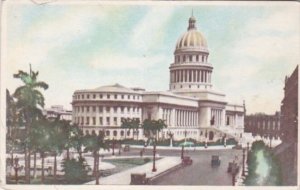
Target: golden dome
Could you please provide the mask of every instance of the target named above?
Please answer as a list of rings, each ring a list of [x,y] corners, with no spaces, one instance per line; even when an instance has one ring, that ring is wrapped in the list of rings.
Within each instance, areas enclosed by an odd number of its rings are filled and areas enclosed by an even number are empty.
[[[188,31],[183,34],[179,39],[177,42],[176,47],[176,51],[177,49],[190,48],[196,48],[207,49],[207,42],[201,32],[197,31],[197,29],[195,25],[196,21],[196,19],[192,16],[193,17],[189,18],[189,22]]]

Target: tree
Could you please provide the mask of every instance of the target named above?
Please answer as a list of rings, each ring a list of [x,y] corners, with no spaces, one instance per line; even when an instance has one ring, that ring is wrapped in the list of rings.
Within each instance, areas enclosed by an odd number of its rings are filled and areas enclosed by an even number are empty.
[[[163,120],[159,119],[160,120],[153,120],[148,119],[144,120],[144,121],[142,125],[143,130],[144,128],[144,132],[145,136],[154,141],[153,144],[153,167],[152,171],[154,172],[156,171],[155,162],[156,149],[157,139],[158,132],[162,130],[162,129],[167,127]]]
[[[82,158],[82,152],[84,137],[83,131],[81,130],[77,124],[73,124],[72,127],[72,132],[70,142],[71,140],[71,146],[76,149],[77,153],[79,154],[79,158]]]
[[[126,130],[127,128],[130,132],[132,130],[133,132],[137,132],[140,126],[140,119],[138,118],[125,118],[120,122],[122,122],[121,127],[122,128],[126,129],[125,130],[125,140],[126,138],[126,132],[127,134]],[[133,137],[134,139],[134,135],[133,133]],[[138,133],[137,136],[138,138]]]
[[[40,156],[42,160],[42,175],[41,180],[43,184],[44,182],[44,160],[47,152],[50,152],[52,147],[53,137],[55,136],[50,122],[46,119],[41,119],[43,120],[40,120],[33,122],[32,127],[30,131],[29,140],[29,142],[30,148],[31,146],[33,150],[40,153]]]
[[[79,184],[86,180],[88,176],[87,174],[88,173],[87,166],[87,165],[84,159],[82,158],[80,158],[77,160],[73,158],[69,160],[65,159],[62,164],[64,173],[65,179],[69,184]]]
[[[94,131],[93,132],[90,136],[89,134],[85,135],[84,140],[84,147],[85,145],[84,151],[87,152],[91,152],[94,158],[94,167],[93,172],[96,178],[96,185],[100,184],[99,183],[99,151],[101,148],[104,149],[109,149],[108,144],[105,142],[104,137],[103,135],[98,135],[98,137]]]
[[[55,120],[51,122],[51,130],[53,135],[51,143],[51,150],[54,154],[54,167],[53,165],[54,170],[53,175],[54,173],[54,178],[56,181],[57,165],[57,156],[61,154],[65,148],[66,144],[69,145],[69,132],[67,133],[65,132],[65,128],[68,128],[69,130],[69,123],[68,121],[60,120],[60,119],[59,115]]]
[[[42,115],[41,110],[44,106],[44,97],[42,93],[38,89],[40,88],[45,90],[48,89],[48,85],[44,82],[38,81],[37,78],[39,73],[32,71],[30,65],[30,72],[28,73],[20,70],[17,74],[14,74],[14,78],[20,79],[24,85],[17,88],[14,93],[13,97],[17,100],[16,104],[20,112],[24,118],[26,132],[25,136],[27,137],[29,136],[32,124],[38,117]],[[30,148],[26,142],[25,144],[25,179],[26,183],[30,183]]]
[[[20,126],[20,119],[18,119],[19,115],[17,109],[16,102],[12,95],[10,94],[9,90],[6,89],[6,124],[7,128],[6,139],[6,143],[7,147],[11,154],[10,164],[13,165],[13,153],[18,140],[17,139],[17,127]]]

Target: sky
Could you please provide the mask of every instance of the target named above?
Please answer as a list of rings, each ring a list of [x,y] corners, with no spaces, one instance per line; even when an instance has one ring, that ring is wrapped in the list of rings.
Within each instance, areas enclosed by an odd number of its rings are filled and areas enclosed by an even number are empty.
[[[174,60],[173,55],[178,38],[187,30],[188,20],[192,13],[197,20],[196,24],[198,29],[206,37],[210,54],[208,60],[213,66],[212,82],[214,90],[226,93],[226,98],[229,102],[239,104],[246,103],[247,113],[263,112],[271,115],[280,109],[280,104],[283,97],[284,77],[292,73],[300,59],[300,6],[296,3],[267,3],[245,5],[236,3],[231,5],[202,3],[196,4],[172,4],[168,3],[160,4],[66,4],[56,3],[43,5],[12,3],[5,4],[6,16],[2,17],[6,28],[5,57],[5,83],[11,92],[23,84],[12,76],[20,70],[29,71],[29,63],[33,69],[39,71],[39,79],[49,84],[49,89],[43,92],[46,100],[46,107],[53,105],[62,105],[68,109],[72,108],[71,104],[73,91],[81,89],[89,89],[117,83],[129,87],[142,87],[149,91],[163,91],[168,90],[169,82],[169,66]]]

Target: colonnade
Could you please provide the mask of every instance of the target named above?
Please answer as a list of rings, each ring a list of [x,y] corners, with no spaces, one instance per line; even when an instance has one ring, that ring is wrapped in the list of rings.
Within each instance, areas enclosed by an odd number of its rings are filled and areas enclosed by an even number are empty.
[[[171,71],[171,83],[182,82],[198,82],[211,83],[211,76],[212,72],[208,70],[201,70],[189,69],[186,69],[182,70],[175,70]]]

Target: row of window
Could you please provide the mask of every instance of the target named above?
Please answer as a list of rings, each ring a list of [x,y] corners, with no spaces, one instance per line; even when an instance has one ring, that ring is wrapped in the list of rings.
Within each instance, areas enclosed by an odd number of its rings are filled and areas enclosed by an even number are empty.
[[[207,60],[208,56],[206,55],[176,55],[175,58],[175,63],[190,62],[199,62],[201,58],[201,62],[207,62]]]
[[[98,121],[97,122],[97,117],[74,117],[75,121],[74,122],[79,125],[92,125],[107,126],[114,125],[112,126],[117,126],[121,125],[121,121],[126,118],[122,117],[121,116],[119,123],[118,121],[118,117],[98,117]]]
[[[244,122],[251,126],[252,125],[258,125],[267,126],[271,126],[271,125],[275,126],[279,125],[278,126],[280,125],[280,121],[279,120],[275,121],[267,121],[269,120],[265,121],[264,120],[262,121],[248,121]]]
[[[98,99],[96,98],[103,99],[121,99],[124,100],[122,99],[132,100],[130,99],[135,100],[139,100],[140,98],[140,96],[138,95],[133,95],[127,94],[129,95],[121,94],[76,94],[75,96],[74,94],[74,99],[80,100],[81,99]]]
[[[141,108],[135,107],[131,107],[119,106],[121,107],[116,106],[112,107],[96,106],[74,106],[74,109],[76,113],[85,113],[83,112],[90,113],[103,113],[105,109],[106,113],[111,113],[109,112],[113,111],[113,113],[118,113],[118,109],[120,113],[130,113],[131,110],[134,114],[135,112],[139,113],[141,112]]]
[[[111,135],[111,131],[109,130],[105,130],[104,134],[106,135],[104,136],[109,136]],[[112,134],[115,138],[118,134],[118,131],[117,130],[113,130],[112,133]],[[120,132],[119,130],[119,135],[121,136],[125,136],[125,132],[126,131],[122,130]],[[127,137],[129,137],[131,134],[130,129],[129,131],[128,129],[126,133]],[[131,135],[138,135],[139,131],[135,131],[131,133],[133,134]],[[85,134],[89,134],[89,129],[88,131],[87,129]],[[94,131],[93,129],[92,134],[96,132]],[[99,131],[99,135],[101,132],[103,131]]]

